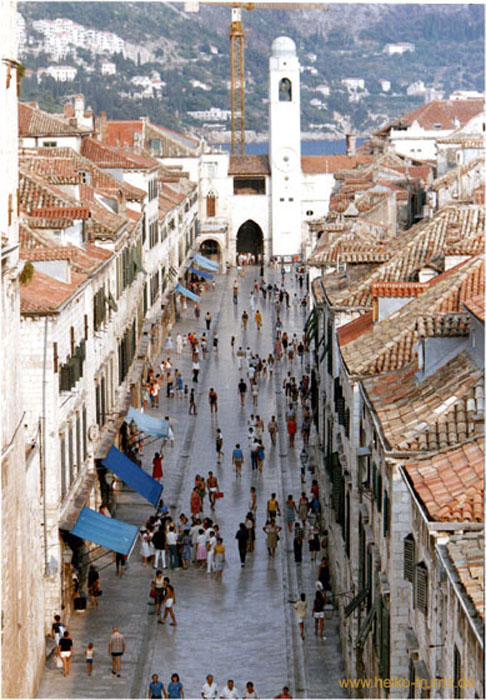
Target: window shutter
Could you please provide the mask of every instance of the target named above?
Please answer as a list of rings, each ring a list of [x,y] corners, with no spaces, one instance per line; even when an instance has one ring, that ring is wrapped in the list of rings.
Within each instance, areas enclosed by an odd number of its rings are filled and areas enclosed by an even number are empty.
[[[376,492],[376,504],[378,512],[381,512],[382,508],[382,477],[380,473],[378,471],[377,475]]]
[[[345,608],[344,611],[345,617],[349,617],[349,615],[357,609],[360,605],[366,598],[368,593],[367,589],[362,589],[351,601]]]
[[[414,579],[415,557],[415,541],[413,535],[409,534],[404,540],[404,579],[409,581],[413,583]]]
[[[345,408],[344,420],[345,434],[347,438],[349,438],[350,432],[350,412],[349,408]]]
[[[382,678],[389,678],[389,661],[390,653],[389,655],[390,637],[390,614],[383,601],[381,601],[381,633],[379,654],[380,662],[380,674]]]
[[[372,624],[376,615],[376,607],[374,604],[370,609],[359,632],[359,634],[356,643],[356,648],[361,648],[364,644],[372,626]]]
[[[388,494],[387,490],[384,491],[383,508],[383,536],[387,536],[389,534],[390,516],[390,507]]]
[[[428,576],[427,567],[422,563],[415,566],[415,582],[414,591],[415,607],[424,614],[427,614],[427,598]]]

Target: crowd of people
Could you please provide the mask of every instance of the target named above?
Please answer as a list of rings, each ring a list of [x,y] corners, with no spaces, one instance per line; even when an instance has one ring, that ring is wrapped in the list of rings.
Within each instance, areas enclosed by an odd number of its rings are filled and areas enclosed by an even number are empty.
[[[218,500],[224,497],[216,472],[196,473],[185,512],[172,516],[162,501],[139,531],[141,563],[145,567],[153,567],[154,573],[147,592],[158,624],[179,625],[176,615],[177,601],[172,572],[196,569],[221,583],[227,563],[228,539],[237,547],[241,569],[246,567],[249,555],[254,553],[259,531],[263,532],[269,559],[275,558],[282,531],[287,530],[292,539],[295,564],[300,565],[307,553],[312,565],[326,548],[326,531],[322,529],[321,506],[318,481],[314,478],[308,449],[312,427],[312,378],[309,366],[309,340],[304,332],[300,336],[284,329],[282,319],[286,309],[305,310],[308,299],[301,271],[295,270],[296,291],[291,294],[285,284],[286,270],[282,268],[279,283],[266,283],[263,278],[255,281],[241,314],[240,346],[236,335],[232,335],[229,350],[237,373],[236,391],[241,409],[254,411],[245,419],[246,430],[224,461],[224,436],[217,424],[219,404],[218,386],[211,386],[207,392],[207,403],[215,438],[215,464],[219,466],[230,458],[236,481],[247,471],[253,476],[247,503],[235,520],[231,536],[225,527],[224,539],[216,515]],[[142,391],[142,409],[169,412],[171,401],[186,401],[189,415],[197,415],[196,395],[202,363],[219,351],[218,333],[212,330],[213,320],[209,310],[202,314],[199,304],[194,304],[195,330],[185,334],[178,332],[167,339],[164,356],[157,367],[147,366]],[[299,455],[302,490],[295,500],[291,493],[281,505],[274,491],[266,500],[261,523],[257,528],[258,499],[264,495],[265,481],[266,438],[267,434],[272,448],[279,442],[294,451],[299,432],[302,440],[302,449]],[[273,379],[277,362],[282,368],[281,391],[285,398],[285,422],[283,432],[275,415],[264,416],[259,406],[260,395]],[[322,559],[318,569],[312,612],[316,636],[323,637],[326,596],[330,593],[329,572],[326,559]],[[221,692],[210,674],[200,691],[203,698],[258,698],[253,682],[248,681],[241,696],[230,678]],[[122,450],[141,467],[147,440],[133,421],[122,428]],[[176,672],[165,686],[154,673],[149,686],[149,697],[184,698],[184,688]],[[272,325],[273,348],[271,353],[258,352],[248,344],[248,330],[254,328],[258,334],[267,323]],[[164,448],[175,440],[170,418],[166,416],[169,426],[169,434],[156,451],[152,461],[152,477],[160,482],[164,477]],[[74,646],[67,630],[57,629],[59,654],[65,675],[69,675],[69,663]],[[118,636],[111,636],[109,650],[113,663],[113,673],[119,676],[121,659],[125,649]],[[295,605],[301,636],[305,638],[306,598],[304,592]],[[85,650],[86,666],[91,675],[96,651],[91,643]],[[126,566],[126,557],[116,554],[117,575],[123,576]],[[240,284],[237,277],[232,286],[234,305],[240,302]],[[182,368],[189,363],[182,361],[184,353],[190,356],[191,376],[185,377]],[[286,685],[277,697],[292,697]],[[237,276],[244,277],[244,260]]]

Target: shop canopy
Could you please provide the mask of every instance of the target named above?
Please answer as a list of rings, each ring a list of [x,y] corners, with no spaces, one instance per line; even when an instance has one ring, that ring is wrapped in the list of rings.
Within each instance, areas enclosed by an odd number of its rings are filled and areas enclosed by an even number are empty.
[[[200,297],[178,283],[175,288],[175,291],[180,293],[187,297],[188,298],[196,302],[200,302]]]
[[[213,279],[214,277],[213,275],[208,272],[206,272],[202,270],[197,269],[191,266],[189,269],[189,271],[204,278],[209,279]]]
[[[219,272],[219,263],[212,260],[197,252],[194,257],[193,262],[207,270],[211,272]]]
[[[102,465],[107,468],[129,486],[140,494],[155,506],[157,506],[164,486],[150,476],[145,471],[116,448],[112,446],[107,455],[102,461]]]
[[[169,422],[163,419],[153,417],[139,411],[132,407],[130,407],[125,417],[125,422],[129,423],[133,420],[141,432],[160,438],[167,438],[169,434]]]
[[[139,530],[137,526],[112,518],[106,516],[85,506],[84,506],[81,511],[75,525],[70,533],[82,539],[88,540],[108,549],[128,556],[133,548],[138,535]]]

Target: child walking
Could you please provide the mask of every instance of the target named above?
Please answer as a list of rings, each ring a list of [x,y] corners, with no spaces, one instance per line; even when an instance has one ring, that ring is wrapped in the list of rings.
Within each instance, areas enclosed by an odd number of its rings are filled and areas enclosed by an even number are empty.
[[[85,656],[87,672],[88,676],[91,676],[92,674],[94,658],[94,647],[93,643],[89,643],[85,651]]]

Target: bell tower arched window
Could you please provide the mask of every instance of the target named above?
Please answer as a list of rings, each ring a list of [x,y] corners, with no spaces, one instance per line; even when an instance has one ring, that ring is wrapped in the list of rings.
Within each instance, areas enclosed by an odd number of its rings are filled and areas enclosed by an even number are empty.
[[[291,81],[287,78],[282,78],[279,83],[279,101],[283,101],[292,102],[292,86]]]

